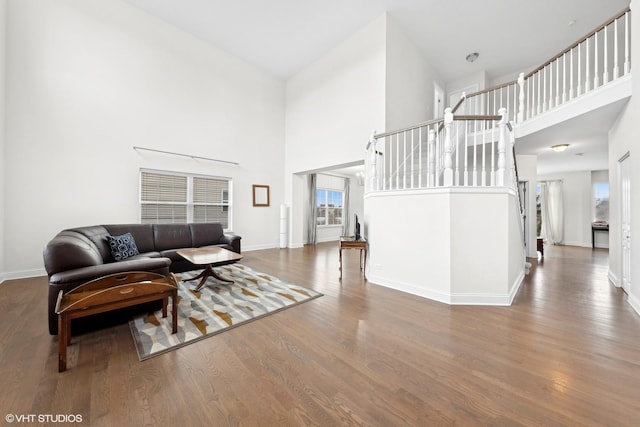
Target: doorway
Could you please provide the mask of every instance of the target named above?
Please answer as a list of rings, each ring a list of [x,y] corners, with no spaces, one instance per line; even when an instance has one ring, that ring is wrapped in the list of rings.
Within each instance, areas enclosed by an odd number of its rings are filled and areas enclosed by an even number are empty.
[[[621,278],[620,282],[624,291],[629,295],[631,284],[631,200],[630,159],[629,161],[630,153],[628,152],[618,161],[619,179],[621,219]]]
[[[444,91],[438,84],[434,82],[434,119],[440,118],[444,117],[444,101],[445,103],[444,96],[445,96]]]

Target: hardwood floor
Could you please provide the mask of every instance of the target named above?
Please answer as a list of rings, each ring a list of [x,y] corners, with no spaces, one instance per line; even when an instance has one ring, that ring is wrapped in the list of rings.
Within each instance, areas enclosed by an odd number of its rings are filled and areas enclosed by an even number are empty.
[[[68,353],[68,371],[57,373],[57,338],[48,334],[46,316],[47,278],[15,280],[0,285],[0,406],[4,415],[43,414],[81,415],[83,425],[152,426],[241,425],[247,426],[314,425],[429,426],[450,425],[566,426],[587,425],[631,426],[640,424],[640,317],[626,301],[626,293],[607,282],[607,251],[570,247],[547,247],[544,261],[532,269],[511,307],[448,306],[365,282],[358,269],[358,251],[344,251],[343,281],[339,281],[337,243],[299,249],[246,252],[242,263],[326,294],[322,297],[146,361],[139,362],[127,324],[75,337]]]

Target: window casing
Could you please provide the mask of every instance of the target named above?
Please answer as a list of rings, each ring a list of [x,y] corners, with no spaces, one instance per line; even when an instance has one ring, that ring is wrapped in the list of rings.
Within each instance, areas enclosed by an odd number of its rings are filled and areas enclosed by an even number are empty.
[[[185,223],[220,222],[225,230],[230,230],[232,226],[232,205],[231,201],[232,189],[232,180],[227,178],[159,171],[141,170],[140,175],[140,217],[141,223]]]
[[[317,226],[337,226],[342,225],[343,209],[344,193],[340,191],[325,189],[316,189],[316,205],[317,209],[316,222]]]

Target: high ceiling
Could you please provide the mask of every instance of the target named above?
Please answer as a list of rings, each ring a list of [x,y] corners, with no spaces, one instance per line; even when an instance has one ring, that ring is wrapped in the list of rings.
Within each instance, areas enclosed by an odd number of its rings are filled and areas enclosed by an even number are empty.
[[[201,39],[227,51],[284,80],[290,77],[375,19],[387,13],[423,53],[428,62],[447,83],[484,71],[488,79],[513,78],[518,73],[538,66],[628,6],[630,0],[335,0],[311,1],[307,0],[124,0],[129,3]],[[606,109],[582,119],[587,124],[600,123],[602,127],[581,126],[580,144],[574,143],[571,150],[561,156],[553,156],[548,147],[556,142],[563,142],[576,137],[572,123],[556,126],[518,143],[520,153],[538,155],[538,174],[577,170],[607,169],[607,136],[605,131],[614,120],[613,109]],[[470,52],[479,52],[479,59],[471,64],[464,59]],[[343,171],[351,174],[353,168]]]
[[[294,74],[343,40],[386,12],[404,29],[407,36],[421,49],[428,61],[447,83],[482,70],[486,71],[490,79],[525,70],[541,63],[629,5],[629,0],[337,0],[308,1],[304,0],[125,0],[130,3],[196,36],[236,55],[284,79]],[[469,52],[480,52],[479,60],[471,64],[464,60]]]

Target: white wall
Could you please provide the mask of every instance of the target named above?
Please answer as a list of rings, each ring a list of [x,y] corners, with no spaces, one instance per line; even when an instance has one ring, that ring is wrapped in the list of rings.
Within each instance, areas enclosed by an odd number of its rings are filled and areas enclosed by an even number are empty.
[[[5,118],[6,112],[5,103],[6,61],[6,16],[7,4],[6,0],[0,0],[0,168],[0,261],[0,284],[3,280],[4,264],[4,253],[5,239],[4,235],[5,223],[5,185],[6,181],[5,152],[5,141],[6,131]]]
[[[539,176],[539,181],[562,180],[563,184],[564,237],[563,244],[573,246],[591,247],[592,198],[591,175],[591,171],[584,171],[582,172],[570,172]]]
[[[624,154],[629,153],[631,180],[631,257],[631,282],[628,300],[635,310],[640,314],[640,254],[637,236],[640,228],[640,177],[640,152],[637,148],[640,140],[640,127],[637,122],[640,115],[640,91],[637,84],[633,86],[633,94],[618,121],[609,132],[609,136],[610,214],[610,226],[609,275],[616,285],[620,286],[621,257],[620,250],[621,243],[619,174],[618,169],[618,161]],[[640,58],[640,19],[631,19],[631,58]],[[638,4],[638,0],[633,0],[631,5],[632,11]]]
[[[234,231],[243,237],[243,248],[278,247],[279,207],[283,200],[284,138],[284,84],[272,76],[123,2],[88,2],[84,0],[60,0],[54,1],[21,0],[10,2],[8,19],[6,176],[16,185],[7,186],[5,197],[5,244],[4,269],[14,275],[41,274],[42,248],[57,232],[66,227],[110,223],[138,222],[138,170],[144,168],[190,172],[234,178]],[[133,145],[239,162],[238,166],[133,151]],[[271,208],[252,208],[251,184],[271,185]]]
[[[385,126],[388,131],[413,125],[433,118],[434,110],[434,81],[441,87],[444,87],[444,83],[427,61],[423,55],[405,35],[393,19],[387,19],[386,80],[386,121]]]
[[[304,175],[299,173],[352,163],[364,160],[366,143],[372,130],[384,131],[385,119],[385,63],[386,15],[383,15],[335,47],[287,81],[286,94],[285,201],[291,206],[290,213],[291,222],[289,247],[299,247],[307,240],[303,233],[305,220]]]

